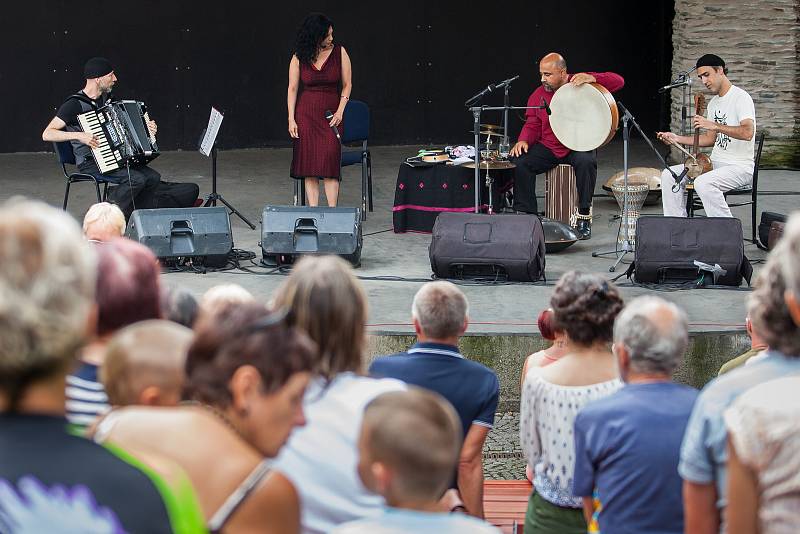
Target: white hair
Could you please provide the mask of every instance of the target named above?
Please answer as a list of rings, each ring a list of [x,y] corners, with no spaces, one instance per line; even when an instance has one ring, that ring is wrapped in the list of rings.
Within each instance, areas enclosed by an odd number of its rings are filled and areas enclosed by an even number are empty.
[[[414,297],[412,305],[412,317],[418,321],[422,330],[425,335],[434,339],[441,339],[460,334],[469,311],[466,297],[460,289],[450,282],[442,281],[436,281],[424,284]]]
[[[65,364],[73,358],[86,333],[87,321],[94,299],[96,268],[96,260],[93,248],[83,239],[78,223],[64,212],[40,202],[14,198],[0,208],[0,387],[13,397],[19,395],[30,382],[66,368]]]
[[[679,364],[688,346],[688,325],[686,314],[676,305],[658,297],[652,296],[643,296],[630,301],[617,317],[614,326],[614,342],[623,344],[629,352],[631,369],[645,373],[672,374]]]
[[[104,241],[124,235],[126,223],[124,214],[117,205],[106,202],[100,202],[91,206],[84,217],[83,224],[83,232],[87,239]]]

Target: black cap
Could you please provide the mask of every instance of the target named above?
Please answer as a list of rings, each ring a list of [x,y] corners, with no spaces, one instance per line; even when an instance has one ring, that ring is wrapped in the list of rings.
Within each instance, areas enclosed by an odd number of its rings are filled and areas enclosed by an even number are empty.
[[[86,79],[92,79],[104,76],[110,73],[114,70],[113,67],[108,59],[101,57],[94,57],[87,61],[84,67],[84,74]]]
[[[712,54],[705,54],[697,60],[696,67],[694,68],[698,69],[701,67],[720,67],[725,68],[725,63],[723,59],[716,55]]]

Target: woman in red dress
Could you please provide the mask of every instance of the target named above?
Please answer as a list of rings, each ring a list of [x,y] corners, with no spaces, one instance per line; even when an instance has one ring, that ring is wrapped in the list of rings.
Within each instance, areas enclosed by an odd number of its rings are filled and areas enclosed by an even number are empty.
[[[341,135],[343,131],[342,116],[351,92],[351,66],[349,56],[341,45],[333,45],[333,23],[322,13],[311,13],[303,22],[298,31],[295,52],[290,62],[287,98],[288,116],[288,131],[294,142],[291,177],[304,180],[307,201],[310,206],[319,206],[319,178],[323,179],[328,206],[336,206],[339,192],[341,147],[332,127],[336,125]],[[298,87],[302,80],[303,90],[298,97]],[[329,110],[333,115],[331,119],[325,119]]]

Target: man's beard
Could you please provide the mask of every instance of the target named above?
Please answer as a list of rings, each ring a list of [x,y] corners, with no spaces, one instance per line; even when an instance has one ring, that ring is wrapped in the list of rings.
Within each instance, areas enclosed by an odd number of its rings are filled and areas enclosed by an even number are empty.
[[[548,92],[553,92],[554,90],[551,85],[550,85],[546,83],[542,83],[543,88]]]

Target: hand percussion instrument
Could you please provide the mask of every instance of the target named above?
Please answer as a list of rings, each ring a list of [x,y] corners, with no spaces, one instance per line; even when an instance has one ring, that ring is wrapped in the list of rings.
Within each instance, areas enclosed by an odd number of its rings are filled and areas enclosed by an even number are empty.
[[[655,168],[641,167],[633,167],[628,169],[628,185],[640,185],[647,184],[650,188],[646,199],[644,205],[654,205],[660,203],[661,189],[661,170]],[[622,185],[624,181],[624,171],[619,171],[611,176],[605,183],[602,188],[613,196],[612,185],[617,184]]]
[[[597,83],[585,84],[577,86],[567,82],[556,91],[549,106],[552,112],[549,119],[552,130],[559,141],[566,147],[575,151],[591,151],[607,144],[613,137],[618,127],[619,113],[615,100],[609,91]]]

